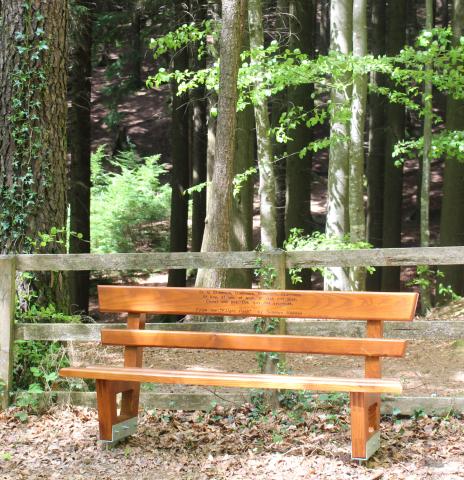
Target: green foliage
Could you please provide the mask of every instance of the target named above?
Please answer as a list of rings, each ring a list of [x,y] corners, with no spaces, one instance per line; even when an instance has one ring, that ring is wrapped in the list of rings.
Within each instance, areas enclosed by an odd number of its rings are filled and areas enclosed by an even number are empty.
[[[450,302],[459,300],[461,297],[455,293],[450,285],[446,285],[441,281],[445,276],[443,272],[438,269],[435,269],[427,265],[417,265],[417,273],[415,277],[407,283],[407,286],[416,286],[423,290],[431,291],[435,290],[435,303],[438,305],[442,305]]]
[[[42,106],[42,96],[47,87],[46,67],[43,56],[49,46],[44,35],[44,17],[41,12],[32,8],[32,2],[27,0],[22,3],[23,30],[16,32],[14,39],[19,57],[19,63],[16,69],[10,73],[10,82],[12,93],[11,110],[7,119],[11,127],[11,136],[13,155],[12,172],[3,171],[0,192],[0,244],[7,247],[9,251],[21,251],[30,218],[41,206],[41,199],[37,192],[36,178],[40,177],[45,184],[49,176],[49,165],[47,155],[43,148],[43,129],[41,128],[40,117]],[[39,171],[34,171],[34,166],[39,165]]]
[[[257,173],[257,169],[255,167],[251,167],[241,173],[236,174],[233,179],[233,196],[234,198],[238,196],[239,195],[242,188],[249,179],[250,177],[256,173]]]
[[[452,46],[452,33],[450,29],[438,28],[421,32],[413,46],[405,46],[397,56],[370,56],[356,57],[335,52],[311,58],[297,50],[283,49],[275,40],[266,47],[242,52],[238,83],[240,96],[238,106],[239,111],[250,103],[255,103],[277,94],[286,88],[306,84],[313,84],[315,92],[312,97],[318,99],[314,110],[309,112],[299,105],[282,114],[278,126],[272,131],[280,144],[292,141],[291,133],[302,123],[311,128],[324,123],[330,118],[335,122],[350,123],[351,107],[348,94],[346,105],[334,107],[331,102],[329,92],[333,89],[343,92],[348,91],[356,75],[378,72],[391,79],[391,87],[370,84],[371,90],[387,97],[389,102],[403,105],[416,115],[424,115],[423,96],[423,84],[429,80],[437,90],[456,99],[464,99],[464,36],[458,46]],[[195,71],[167,72],[164,68],[148,80],[149,87],[157,86],[175,79],[179,86],[179,94],[204,84],[208,91],[218,91],[219,62],[208,68]],[[460,132],[444,132],[435,132],[433,136],[432,156],[462,159],[464,148],[464,135]],[[397,166],[407,157],[416,158],[420,156],[424,141],[420,138],[406,140],[399,143],[395,151]],[[184,25],[152,46],[163,45],[163,51],[180,49],[190,40]],[[309,144],[300,151],[300,159],[309,151],[317,151],[327,148],[341,138],[333,137],[319,139]],[[435,125],[443,120],[434,114]],[[195,31],[195,35],[201,38],[201,32]]]
[[[57,384],[60,380],[57,371],[62,368],[70,365],[64,348],[60,342],[20,341],[15,341],[15,355],[13,371],[13,379],[14,377],[13,389],[17,391],[16,396],[16,405],[24,410],[17,415],[23,421],[27,421],[27,411],[37,411],[40,406],[37,395],[46,392],[50,393],[55,389]]]
[[[149,47],[153,52],[154,59],[158,58],[162,55],[168,52],[174,52],[182,48],[193,42],[198,42],[198,55],[200,59],[204,55],[206,48],[206,40],[207,36],[212,34],[216,31],[212,27],[213,25],[211,20],[207,20],[198,25],[194,23],[184,24],[177,28],[175,31],[169,32],[167,34],[156,39],[152,38],[150,41]]]
[[[45,307],[33,304],[25,311],[16,310],[16,322],[21,323],[81,323],[81,315],[68,315],[58,311],[54,305],[50,304]]]
[[[135,251],[143,242],[148,249],[164,250],[167,246],[167,233],[159,231],[160,227],[154,223],[167,221],[169,216],[170,194],[170,186],[160,184],[160,176],[166,173],[164,165],[159,165],[159,156],[140,158],[132,151],[121,154],[111,160],[111,166],[119,172],[105,172],[102,166],[104,159],[103,150],[99,149],[92,157],[92,177],[93,183],[92,192],[91,225],[92,251],[96,253],[104,253],[127,252]]]
[[[328,236],[324,233],[316,232],[310,235],[304,235],[303,230],[296,228],[292,228],[289,237],[284,243],[284,247],[286,251],[315,251],[338,250],[346,250],[367,249],[372,248],[372,245],[366,242],[351,242],[348,235],[342,238]],[[289,271],[292,283],[296,284],[302,282],[301,273],[302,268],[294,268]],[[310,267],[312,271],[320,272],[325,277],[330,276],[330,269],[323,267]],[[370,274],[375,271],[375,267],[365,267]]]

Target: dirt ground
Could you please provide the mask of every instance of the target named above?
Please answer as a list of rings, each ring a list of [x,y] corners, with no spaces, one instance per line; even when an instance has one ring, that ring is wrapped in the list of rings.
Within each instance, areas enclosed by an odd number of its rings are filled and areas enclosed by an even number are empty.
[[[96,442],[97,420],[95,411],[81,407],[53,408],[40,416],[31,416],[27,423],[21,423],[14,415],[14,410],[0,414],[0,479],[100,479],[177,479],[253,479],[257,480],[298,479],[392,479],[422,480],[427,479],[464,479],[464,422],[462,418],[425,418],[402,420],[385,420],[382,424],[381,448],[370,461],[361,465],[350,460],[350,440],[346,412],[338,416],[339,406],[333,411],[317,409],[290,417],[282,412],[262,417],[248,404],[239,409],[225,410],[218,407],[210,413],[157,411],[142,413],[137,434],[115,448],[107,450]]]

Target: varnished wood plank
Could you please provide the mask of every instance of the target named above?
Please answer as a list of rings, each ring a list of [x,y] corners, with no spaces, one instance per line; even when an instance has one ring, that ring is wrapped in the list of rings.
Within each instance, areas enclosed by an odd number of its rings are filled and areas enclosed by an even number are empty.
[[[107,328],[108,324],[93,323],[87,324],[63,324],[45,323],[43,324],[16,324],[15,329],[15,340],[35,340],[96,342],[100,341],[101,330]],[[430,320],[416,320],[412,322],[386,322],[385,327],[385,337],[414,340],[451,341],[460,338],[464,338],[464,321]],[[323,320],[297,320],[289,319],[287,323],[287,334],[294,335],[340,336],[363,337],[365,333],[365,322],[336,320],[337,321]],[[146,330],[157,330],[170,331],[174,330],[191,331],[210,331],[234,333],[254,333],[253,320],[237,321],[214,322],[150,323],[146,325]],[[111,329],[126,328],[126,323],[111,324]]]
[[[7,408],[9,403],[9,395],[13,379],[13,365],[14,327],[15,293],[16,270],[14,257],[4,257],[0,259],[0,380],[2,383],[0,395],[0,408]]]
[[[380,421],[381,399],[379,394],[370,394],[366,400],[367,406],[369,410],[370,414],[368,421],[370,432],[378,431],[380,427]],[[365,357],[365,378],[381,378],[381,359],[375,356],[371,357]],[[370,338],[374,338],[378,339],[383,337],[384,331],[384,322],[372,320],[367,322],[366,331],[366,336]]]
[[[365,376],[368,378],[381,378],[381,361],[379,357],[374,356],[368,357],[366,355],[365,364]],[[379,339],[383,337],[384,330],[382,321],[376,321],[372,320],[367,322],[366,331],[366,337],[374,339]]]
[[[102,367],[75,368],[71,367],[59,370],[62,377],[72,377],[113,380],[176,384],[217,386],[251,388],[291,389],[340,392],[393,393],[401,393],[402,389],[401,383],[397,380],[377,379],[358,379],[323,377],[252,374],[229,373],[205,371],[169,370],[162,370],[142,368]]]
[[[132,387],[122,394],[121,407],[121,418],[124,417],[130,418],[138,415],[140,391],[140,383],[132,382],[128,384]],[[143,367],[143,348],[130,346],[124,349],[124,367]],[[139,331],[145,329],[146,318],[146,314],[129,314],[127,320],[127,328]]]
[[[106,312],[122,312],[164,314],[185,314],[304,318],[411,321],[414,316],[418,295],[414,293],[347,292],[293,291],[246,289],[225,289],[118,286],[98,286],[100,310]]]
[[[102,379],[97,379],[96,383],[97,401],[99,425],[100,440],[112,441],[112,425],[116,422],[117,416],[116,394],[111,383]]]
[[[364,393],[358,392],[350,392],[351,425],[352,458],[362,459],[366,458],[366,446],[368,438],[368,414],[367,397]]]
[[[320,354],[339,355],[379,356],[400,357],[404,356],[407,341],[401,340],[345,338],[312,337],[280,335],[242,334],[234,334],[207,332],[175,332],[103,329],[101,333],[102,344],[111,345],[124,345],[134,347],[155,347],[180,348],[230,350]]]

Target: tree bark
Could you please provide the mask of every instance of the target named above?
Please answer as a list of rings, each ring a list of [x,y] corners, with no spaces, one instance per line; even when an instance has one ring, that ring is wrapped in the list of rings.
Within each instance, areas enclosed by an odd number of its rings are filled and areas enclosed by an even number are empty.
[[[173,80],[171,84],[172,108],[171,141],[172,162],[171,181],[172,192],[171,199],[170,244],[170,252],[182,252],[187,251],[188,231],[188,197],[185,192],[189,185],[189,119],[188,94],[184,93],[178,96],[177,85]],[[168,285],[182,287],[186,286],[186,269],[177,269],[168,271]],[[188,68],[188,49],[183,49],[176,53],[173,59],[173,69],[182,71]],[[175,16],[178,23],[184,21],[186,13],[182,3],[175,3]]]
[[[41,0],[30,2],[6,0],[2,2],[0,37],[0,118],[0,199],[2,206],[0,214],[0,253],[20,252],[33,247],[27,245],[27,237],[37,241],[39,232],[50,232],[53,227],[66,228],[66,196],[67,190],[66,161],[66,134],[67,112],[66,92],[67,76],[66,64],[68,1],[56,2]],[[47,279],[51,297],[59,309],[67,311],[68,307],[67,287],[61,275],[54,274]],[[63,252],[66,244],[49,243],[46,248],[47,253]]]
[[[132,12],[130,30],[130,53],[129,64],[131,80],[131,87],[135,89],[139,89],[143,86],[142,75],[142,67],[143,49],[141,39],[142,18],[143,8],[142,2],[140,0],[136,0],[133,5]]]
[[[455,245],[464,245],[464,164],[453,158],[447,158],[445,161],[442,205],[441,212],[440,235],[440,245],[444,246]],[[464,130],[464,101],[454,99],[450,95],[447,99],[446,112],[446,128],[451,131],[456,130]],[[443,283],[450,285],[457,294],[464,295],[464,268],[460,265],[450,265],[441,268],[445,275]],[[458,45],[461,37],[464,33],[464,2],[460,0],[453,0],[452,28],[453,32],[453,44]]]
[[[341,238],[349,232],[348,205],[349,144],[350,130],[349,122],[343,121],[337,118],[342,110],[349,106],[351,98],[351,93],[348,88],[343,90],[335,90],[331,91],[332,113],[330,130],[331,142],[329,155],[326,235]],[[330,13],[331,17],[331,49],[348,55],[352,50],[352,22],[353,0],[332,0]],[[345,268],[330,268],[331,276],[325,280],[325,287],[332,290],[345,290],[349,288],[349,278]],[[350,83],[348,77],[346,83]]]
[[[298,153],[312,141],[312,133],[304,124],[300,124],[292,133],[293,140],[288,144],[288,155],[286,165],[286,193],[285,216],[285,230],[287,239],[292,228],[301,229],[305,235],[311,234],[312,230],[311,205],[311,184],[312,154],[308,151],[302,159]],[[299,49],[310,57],[314,57],[315,4],[314,0],[309,1],[305,0],[291,0],[289,12],[290,18],[290,47]],[[307,111],[311,111],[314,107],[314,102],[311,96],[314,91],[312,84],[289,88],[288,97],[290,107],[303,107]],[[288,287],[307,289],[310,288],[310,271],[306,269],[302,273],[302,284],[292,285],[287,275],[287,282]]]
[[[270,137],[270,124],[267,100],[263,99],[258,101],[254,106],[259,174],[260,221],[261,244],[264,250],[275,249],[277,246],[276,207],[276,182],[273,164],[273,156],[272,145]],[[253,51],[264,47],[263,21],[261,0],[249,0],[248,5],[250,37],[250,46]],[[258,79],[256,83],[256,88],[260,90],[260,83]]]
[[[367,75],[354,72],[353,77],[351,128],[350,156],[349,163],[349,214],[350,242],[366,241],[366,218],[364,204],[364,141],[367,87]],[[353,5],[353,56],[359,58],[367,56],[367,0],[354,0]],[[351,268],[351,289],[356,290],[365,290],[365,283],[366,273],[365,268]]]
[[[218,100],[218,115],[216,131],[214,171],[212,175],[211,196],[215,200],[208,204],[207,219],[202,246],[202,251],[230,251],[230,224],[232,200],[232,185],[234,160],[236,140],[236,111],[238,95],[237,84],[241,45],[244,12],[242,0],[222,0],[222,25],[220,41],[220,53],[221,57]],[[200,269],[197,276],[196,286],[222,287],[226,286],[227,274],[225,269],[208,270]]]
[[[369,96],[369,123],[368,156],[366,173],[367,177],[367,235],[368,242],[375,248],[382,248],[383,224],[383,198],[385,155],[385,97],[372,92]],[[372,55],[385,55],[385,0],[373,0],[371,8],[371,37],[370,41]],[[381,270],[377,268],[374,273],[367,276],[366,282],[368,290],[377,291],[381,289]],[[371,76],[371,83],[378,86],[384,85],[385,80],[381,74],[374,72]]]
[[[249,251],[253,250],[253,203],[254,185],[253,176],[250,176],[241,187],[239,193],[234,196],[232,203],[231,230],[230,235],[231,251]],[[254,123],[253,106],[248,106],[245,110],[237,113],[237,134],[234,170],[234,175],[241,174],[254,165],[254,160],[255,145],[254,138]],[[252,288],[252,275],[253,273],[251,269],[229,269],[227,285],[231,288]]]
[[[92,39],[92,14],[93,2],[86,0],[80,0],[75,3],[84,9],[79,10],[78,27],[74,34],[69,83],[69,89],[71,100],[70,116],[69,143],[71,156],[69,201],[70,207],[70,230],[82,235],[82,240],[73,234],[69,238],[69,253],[90,253],[90,194],[91,172],[91,82],[92,70],[91,61]],[[71,272],[70,279],[71,310],[88,313],[89,293],[89,271]]]
[[[192,177],[191,181],[193,186],[206,182],[207,146],[207,127],[206,123],[207,113],[204,85],[195,89],[191,93],[191,107],[192,111],[191,126],[191,157]],[[193,192],[192,197],[192,251],[200,251],[204,231],[206,212],[206,187],[199,192]],[[190,6],[191,14],[199,21],[206,19],[206,12],[200,2],[190,0]],[[198,50],[195,48],[192,57],[193,67],[197,69],[205,68],[206,64],[205,57],[198,59]]]
[[[254,185],[254,176],[250,175],[241,186],[238,193],[233,195],[230,231],[231,251],[253,251],[253,207]],[[237,112],[237,122],[236,147],[234,165],[234,176],[241,174],[254,166],[255,150],[254,113],[252,105],[248,105],[243,111]],[[227,284],[230,288],[252,288],[253,273],[252,269],[229,269]],[[248,20],[245,16],[242,43],[242,50],[249,50]]]
[[[392,154],[394,146],[398,141],[404,138],[405,126],[405,113],[403,105],[389,103],[386,109],[386,126],[384,186],[383,233],[383,248],[390,248],[399,247],[401,243],[401,220],[403,177],[403,169],[395,166]],[[402,0],[393,0],[387,4],[387,15],[386,53],[391,56],[397,54],[405,44],[406,3]],[[384,267],[382,274],[382,290],[391,291],[400,291],[400,267]]]
[[[420,194],[420,246],[425,247],[429,246],[430,242],[430,228],[429,211],[431,163],[432,133],[432,118],[433,114],[432,93],[432,84],[431,80],[426,80],[424,85],[423,102],[424,111],[423,138],[424,143],[422,160]],[[431,290],[430,285],[421,287],[421,309],[423,315],[431,308]],[[425,29],[431,31],[433,27],[433,0],[426,0],[426,16]],[[425,69],[427,73],[431,74],[432,66],[426,65]]]

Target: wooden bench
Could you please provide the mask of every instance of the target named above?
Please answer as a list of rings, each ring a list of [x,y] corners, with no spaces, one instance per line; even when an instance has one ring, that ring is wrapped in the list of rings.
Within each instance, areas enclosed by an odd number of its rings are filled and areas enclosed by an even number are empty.
[[[113,443],[135,432],[139,407],[140,382],[274,389],[310,390],[350,393],[351,410],[352,458],[362,460],[368,459],[379,447],[380,393],[400,394],[403,388],[398,380],[381,379],[381,357],[401,357],[405,355],[406,341],[383,338],[383,321],[409,321],[413,319],[418,295],[413,293],[379,293],[210,289],[152,287],[98,286],[100,310],[104,312],[128,312],[127,329],[102,329],[100,342],[105,345],[124,345],[124,367],[105,366],[73,367],[61,369],[59,374],[64,377],[78,377],[96,380],[100,440]],[[365,358],[365,374],[363,378],[341,378],[306,376],[178,370],[162,370],[143,367],[143,347],[207,349],[361,356]],[[183,314],[361,320],[367,320],[366,338],[343,338],[300,336],[144,330],[146,313],[151,314]],[[118,414],[116,398],[117,393],[122,393],[120,412]]]

